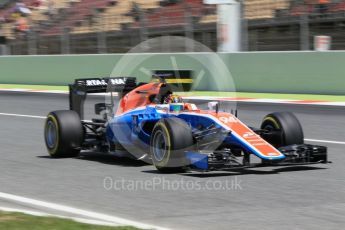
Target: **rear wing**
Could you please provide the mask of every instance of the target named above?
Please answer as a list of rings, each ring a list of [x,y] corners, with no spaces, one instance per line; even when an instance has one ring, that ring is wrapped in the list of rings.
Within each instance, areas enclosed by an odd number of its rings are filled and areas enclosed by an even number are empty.
[[[102,93],[111,92],[117,92],[121,98],[122,97],[137,87],[136,78],[134,77],[116,77],[112,78],[108,77],[109,78],[92,78],[76,79],[74,83],[69,85],[69,98],[70,110],[73,110],[78,113],[81,119],[83,119],[84,113],[84,103],[86,98],[88,94]]]

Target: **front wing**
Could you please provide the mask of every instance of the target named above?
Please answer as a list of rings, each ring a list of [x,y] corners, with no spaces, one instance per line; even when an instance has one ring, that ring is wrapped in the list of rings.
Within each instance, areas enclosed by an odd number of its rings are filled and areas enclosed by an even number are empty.
[[[242,161],[240,163],[237,159],[237,157],[232,155],[231,150],[220,151],[208,154],[200,152],[186,152],[185,154],[188,164],[188,166],[192,169],[204,171],[221,170],[233,169],[248,168],[256,167],[279,166],[304,165],[317,164],[324,164],[329,163],[327,157],[327,147],[314,145],[302,144],[304,145],[292,145],[280,148],[279,147],[279,151],[286,157],[281,160],[262,160],[261,163],[250,163],[250,153],[244,153],[242,157]]]

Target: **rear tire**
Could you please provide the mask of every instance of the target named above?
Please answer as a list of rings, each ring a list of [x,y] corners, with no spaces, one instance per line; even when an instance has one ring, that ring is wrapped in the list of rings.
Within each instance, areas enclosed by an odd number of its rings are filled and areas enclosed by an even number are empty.
[[[280,131],[281,135],[275,139],[274,137],[273,145],[278,148],[284,146],[296,144],[304,144],[304,136],[302,127],[300,123],[294,114],[289,112],[277,112],[268,115],[264,118],[261,127],[261,129],[265,130]],[[271,143],[270,139],[266,140]]]
[[[178,118],[165,118],[158,121],[154,127],[151,137],[150,144],[150,152],[153,163],[158,170],[165,173],[184,172],[186,171],[187,162],[185,158],[185,151],[192,149],[194,144],[191,129],[189,125],[185,121]]]
[[[68,157],[73,157],[78,156],[83,140],[84,133],[82,124],[79,115],[75,111],[67,110],[63,110],[59,111],[54,111],[49,113],[47,117],[45,125],[44,134],[46,146],[51,157],[57,158]]]

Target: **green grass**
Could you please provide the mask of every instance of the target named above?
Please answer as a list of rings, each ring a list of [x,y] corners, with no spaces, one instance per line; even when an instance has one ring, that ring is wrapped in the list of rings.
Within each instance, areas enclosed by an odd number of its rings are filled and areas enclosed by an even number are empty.
[[[183,95],[196,96],[209,96],[232,97],[250,98],[267,99],[276,99],[299,100],[313,100],[320,101],[341,102],[345,102],[345,95],[339,95],[341,96],[333,95],[324,95],[302,94],[289,94],[257,93],[239,92],[235,93],[231,92],[223,92],[201,91],[194,91],[196,92],[183,93]],[[24,89],[43,90],[61,90],[68,91],[68,86],[58,86],[36,85],[26,85],[4,84],[0,84],[0,89],[7,89],[20,88]]]
[[[0,84],[0,89],[12,89],[16,88],[25,89],[44,90],[63,90],[67,91],[68,89],[68,87],[66,86],[57,86],[39,85],[25,85],[7,84]]]
[[[34,216],[18,213],[0,212],[0,229],[3,230],[135,230],[138,228],[128,227],[115,227],[99,226],[80,223],[71,220],[59,218],[51,217],[40,217]]]

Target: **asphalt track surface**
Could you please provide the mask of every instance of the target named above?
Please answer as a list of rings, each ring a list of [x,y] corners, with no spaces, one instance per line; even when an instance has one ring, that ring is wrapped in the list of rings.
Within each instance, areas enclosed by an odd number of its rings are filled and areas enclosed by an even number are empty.
[[[17,195],[117,216],[173,229],[328,229],[343,229],[345,225],[345,161],[344,144],[326,144],[329,148],[329,159],[334,163],[327,165],[321,165],[306,167],[288,167],[257,169],[248,169],[243,171],[177,174],[159,174],[153,167],[134,160],[122,159],[111,156],[90,154],[71,159],[50,159],[47,155],[43,139],[43,129],[44,119],[0,115],[0,192],[8,193]],[[298,105],[258,104],[243,103],[238,105],[239,117],[249,125],[258,126],[265,114],[274,111],[290,111],[295,113],[303,125],[306,138],[345,142],[345,108]],[[49,111],[68,108],[68,95],[8,93],[1,92],[0,97],[0,113],[6,113],[45,116]],[[128,183],[142,181],[149,185],[145,188],[139,184],[135,189],[108,184],[104,186],[105,178],[120,181],[124,178]],[[22,204],[0,199],[0,206],[22,207]],[[155,186],[148,186],[154,181],[162,184]],[[24,208],[31,208],[28,204]]]

